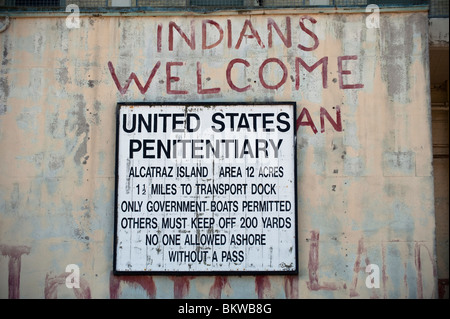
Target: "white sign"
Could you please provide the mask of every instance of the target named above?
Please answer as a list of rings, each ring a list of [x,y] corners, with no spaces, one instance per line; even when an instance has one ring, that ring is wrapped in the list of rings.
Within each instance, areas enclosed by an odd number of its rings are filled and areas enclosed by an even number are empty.
[[[174,272],[270,272],[297,273],[297,253],[295,111],[295,103],[253,104],[206,103],[190,104],[133,104],[119,103],[117,116],[115,252],[114,269],[116,273],[129,272],[153,273]]]

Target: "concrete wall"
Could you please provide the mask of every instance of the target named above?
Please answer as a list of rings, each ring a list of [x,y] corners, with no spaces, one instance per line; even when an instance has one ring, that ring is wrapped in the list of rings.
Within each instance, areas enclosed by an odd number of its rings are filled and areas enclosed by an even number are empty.
[[[290,10],[259,13],[218,13],[209,15],[89,16],[80,16],[79,27],[67,28],[66,17],[11,17],[8,28],[0,34],[1,69],[0,74],[0,293],[1,298],[294,298],[437,298],[428,51],[428,12],[387,12],[380,15],[379,28],[369,28],[365,22],[369,14],[351,10],[345,13]],[[124,101],[209,101],[246,102],[295,101],[297,105],[297,151],[299,276],[116,276],[112,275],[114,226],[116,103]],[[379,288],[367,289],[365,268],[369,263],[379,266]],[[66,288],[66,277],[77,275],[71,263],[80,269],[80,288]]]
[[[431,18],[429,22],[430,81],[431,85],[430,90],[432,110],[433,162],[434,173],[436,236],[436,251],[438,283],[439,298],[449,299],[449,184],[449,73],[449,18]]]

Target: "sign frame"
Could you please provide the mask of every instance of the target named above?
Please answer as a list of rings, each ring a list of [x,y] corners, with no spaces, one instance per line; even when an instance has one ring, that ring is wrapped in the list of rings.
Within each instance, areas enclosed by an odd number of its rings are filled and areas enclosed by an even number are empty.
[[[113,270],[113,275],[163,275],[167,276],[180,275],[208,276],[223,275],[247,275],[251,276],[258,275],[296,275],[299,273],[298,230],[298,197],[297,174],[297,150],[296,107],[296,102],[283,101],[279,102],[226,102],[221,101],[217,102],[118,102],[116,106],[116,128],[115,161],[115,187],[114,210]],[[120,111],[122,107],[127,106],[183,106],[187,107],[204,106],[238,106],[236,105],[255,106],[259,106],[284,105],[292,107],[293,118],[291,123],[293,136],[293,144],[294,186],[293,212],[294,244],[295,253],[294,254],[294,263],[293,267],[283,270],[223,270],[187,271],[159,270],[155,271],[151,270],[133,270],[127,271],[121,270],[117,270],[118,220],[119,216],[118,207],[119,175],[119,153],[120,149],[119,144],[120,136]]]

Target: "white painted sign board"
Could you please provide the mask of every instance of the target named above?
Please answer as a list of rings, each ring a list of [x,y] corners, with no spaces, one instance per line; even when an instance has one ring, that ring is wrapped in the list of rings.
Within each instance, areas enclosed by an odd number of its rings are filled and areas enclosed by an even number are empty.
[[[169,272],[226,273],[297,273],[297,247],[295,103],[252,104],[220,103],[168,103],[164,104],[144,103],[119,103],[117,113],[115,240],[114,273],[165,273]]]

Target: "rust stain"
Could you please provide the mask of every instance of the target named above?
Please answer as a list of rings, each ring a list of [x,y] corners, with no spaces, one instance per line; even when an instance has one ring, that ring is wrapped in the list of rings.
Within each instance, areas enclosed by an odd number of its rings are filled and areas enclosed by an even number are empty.
[[[180,299],[184,298],[188,295],[190,287],[190,280],[196,277],[182,276],[171,276],[170,278],[174,283],[174,298],[176,299]]]
[[[146,292],[148,297],[152,299],[156,298],[156,286],[153,280],[153,277],[149,276],[114,276],[111,272],[110,279],[110,299],[118,299],[120,295],[120,284],[122,281],[130,284],[134,286],[140,285]]]
[[[299,298],[298,291],[298,276],[296,276],[290,275],[292,276],[285,276],[284,279],[284,287],[285,295],[287,299],[297,299]]]
[[[256,276],[255,279],[255,292],[256,292],[259,299],[263,299],[266,290],[270,290],[271,286],[270,281],[268,276]]]
[[[223,290],[226,285],[229,286],[228,277],[224,276],[215,276],[215,279],[213,284],[210,289],[209,293],[209,297],[215,299],[220,299]]]

